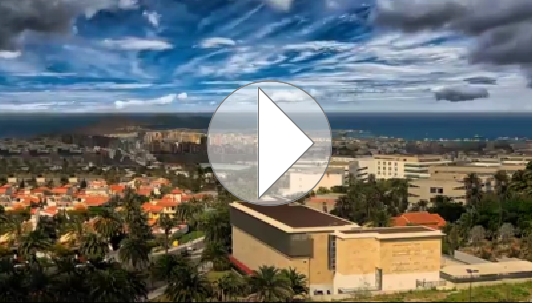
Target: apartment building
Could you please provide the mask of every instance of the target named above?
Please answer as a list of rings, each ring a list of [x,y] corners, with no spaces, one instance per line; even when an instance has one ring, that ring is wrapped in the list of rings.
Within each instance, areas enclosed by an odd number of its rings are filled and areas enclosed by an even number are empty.
[[[409,194],[408,200],[410,205],[415,204],[422,200],[427,202],[430,207],[437,196],[446,196],[460,203],[466,203],[466,189],[464,186],[464,180],[470,174],[475,173],[480,180],[483,190],[488,191],[494,190],[495,183],[494,176],[498,171],[504,171],[510,175],[517,171],[525,168],[526,164],[509,164],[503,165],[499,162],[495,163],[484,161],[483,162],[474,160],[473,162],[459,163],[450,163],[446,165],[429,167],[429,178],[414,180],[410,182],[408,190]]]
[[[371,157],[357,158],[351,166],[350,172],[357,178],[363,180],[367,180],[368,176],[372,175],[377,179],[385,179],[400,178],[417,179],[430,177],[428,170],[431,166],[449,163],[451,160],[439,155],[403,155],[399,154],[389,155],[383,155],[379,154]]]
[[[232,263],[246,274],[264,265],[285,269],[293,268],[306,276],[310,295],[327,295],[348,294],[358,290],[413,290],[422,282],[438,282],[441,259],[441,242],[443,234],[439,231],[420,226],[413,226],[397,228],[362,228],[351,222],[301,205],[260,206],[247,203],[235,202],[230,205],[230,211],[232,230]]]
[[[331,189],[332,187],[344,185],[345,181],[345,172],[338,170],[329,170],[325,173],[306,170],[307,171],[301,171],[291,172],[289,175],[289,188],[285,190],[288,193],[294,193],[305,192],[311,189],[316,191],[320,188]]]

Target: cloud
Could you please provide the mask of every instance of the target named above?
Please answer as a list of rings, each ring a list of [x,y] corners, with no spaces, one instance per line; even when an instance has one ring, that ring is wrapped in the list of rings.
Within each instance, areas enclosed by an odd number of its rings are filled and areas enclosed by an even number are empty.
[[[223,47],[224,46],[233,46],[237,43],[231,39],[222,37],[210,37],[212,38],[207,38],[201,41],[199,46],[206,49]]]
[[[288,11],[290,10],[292,6],[293,0],[264,0],[265,3],[271,7],[278,10],[283,11]]]
[[[470,84],[477,84],[494,85],[497,83],[496,79],[491,77],[483,76],[477,76],[473,77],[465,78],[465,81]]]
[[[156,12],[151,12],[145,11],[144,10],[143,15],[153,27],[158,28],[160,24],[160,21],[161,15]]]
[[[489,96],[488,90],[484,88],[469,87],[463,86],[465,87],[449,87],[437,90],[435,93],[435,98],[437,101],[441,100],[445,100],[453,102],[469,101],[481,98],[488,98]]]
[[[294,103],[299,102],[312,101],[312,100],[308,95],[297,89],[291,90],[293,89],[289,90],[277,90],[270,94],[269,97],[276,102],[287,103]]]
[[[114,49],[129,50],[137,50],[135,51],[144,50],[166,50],[174,48],[171,44],[163,40],[151,39],[147,39],[131,37],[120,39],[113,39],[115,40],[107,39],[101,42],[106,47]]]
[[[489,2],[482,0],[472,0],[468,1],[452,0],[433,1],[415,0],[378,0],[374,16],[376,24],[402,30],[406,32],[417,32],[427,30],[452,30],[476,38],[476,44],[469,54],[471,63],[485,63],[499,65],[517,64],[523,66],[531,66],[532,52],[532,26],[531,21],[532,5],[530,0],[493,0]]]
[[[0,58],[5,59],[12,59],[17,58],[21,56],[21,52],[19,51],[0,51]]]
[[[177,94],[169,94],[161,97],[150,99],[142,99],[118,100],[113,103],[117,109],[122,109],[140,107],[145,107],[172,104],[178,100],[182,100],[187,98],[187,93],[181,93]]]
[[[0,3],[0,40],[0,50],[15,50],[18,48],[17,41],[18,36],[26,31],[32,31],[47,34],[63,34],[71,32],[74,19],[79,15],[84,12],[90,15],[102,9],[111,8],[131,8],[136,1],[130,0],[94,0],[90,1],[82,0],[1,0]]]

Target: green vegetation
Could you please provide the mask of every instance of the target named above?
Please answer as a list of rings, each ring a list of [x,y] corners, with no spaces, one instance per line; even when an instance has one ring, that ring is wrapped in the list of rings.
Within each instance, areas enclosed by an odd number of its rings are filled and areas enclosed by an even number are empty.
[[[200,230],[193,230],[195,231],[190,231],[189,233],[179,236],[176,240],[178,241],[178,245],[184,244],[200,238],[204,236],[204,232]]]
[[[527,281],[527,282],[511,284],[507,283],[489,286],[481,286],[472,288],[472,297],[470,301],[470,292],[467,288],[454,293],[449,294],[443,301],[444,302],[530,302],[532,298],[532,281]]]
[[[530,302],[532,295],[532,288],[531,281],[516,283],[504,283],[487,286],[482,286],[472,287],[472,290],[465,288],[457,290],[420,290],[407,292],[403,293],[387,294],[372,296],[364,295],[345,300],[347,302],[475,302]]]
[[[466,192],[466,205],[462,205],[445,196],[437,196],[432,207],[428,209],[428,202],[420,201],[413,209],[418,210],[424,210],[441,215],[448,223],[444,229],[446,237],[443,243],[443,250],[446,254],[460,248],[464,248],[485,259],[493,259],[503,256],[516,257],[531,260],[531,217],[532,211],[531,188],[531,162],[524,170],[520,170],[509,177],[507,173],[502,171],[494,174],[492,187],[488,187],[477,175],[471,173],[464,181],[464,188]],[[375,180],[371,177],[367,183],[352,179],[347,187],[342,187],[336,190],[345,194],[338,198],[333,214],[365,226],[389,226],[391,218],[407,211],[408,181],[392,179],[388,180]],[[324,193],[324,188],[319,190]]]
[[[0,207],[0,233],[10,236],[0,252],[0,302],[130,302],[145,301],[153,285],[164,286],[164,295],[158,301],[181,302],[219,301],[278,302],[297,301],[308,296],[306,277],[292,269],[280,269],[267,265],[261,267],[250,276],[242,276],[230,269],[231,229],[228,203],[236,199],[219,185],[217,200],[180,204],[174,218],[163,216],[157,220],[163,231],[162,235],[154,236],[141,207],[147,198],[128,189],[123,198],[115,198],[102,207],[88,211],[63,212],[52,218],[41,218],[35,230],[28,226],[29,212],[25,210],[6,212]],[[486,191],[475,174],[464,180],[468,203],[464,207],[445,197],[439,197],[430,211],[438,213],[447,220],[445,247],[449,250],[467,246],[475,252],[492,258],[503,254],[531,259],[531,166],[509,178],[504,174],[496,174],[497,185],[493,191]],[[407,210],[407,181],[399,180],[378,181],[371,179],[367,184],[352,180],[349,186],[335,190],[345,194],[339,198],[332,213],[363,225],[388,226],[391,218]],[[363,295],[354,301],[422,302],[427,301],[469,301],[469,290],[451,291],[430,290],[371,297]],[[531,282],[472,288],[472,301],[516,300],[531,299]],[[181,244],[201,236],[205,236],[205,247],[198,262],[191,259],[187,252],[170,254],[172,240],[178,239]],[[202,169],[190,171],[197,174],[192,180],[195,188],[202,189],[206,186]],[[189,224],[191,232],[184,235],[172,235],[172,227],[185,222]],[[165,250],[165,254],[151,260],[150,255],[156,246]],[[118,250],[116,257],[109,253],[109,245]],[[427,203],[421,202],[416,208],[427,209]],[[92,217],[91,225],[87,225],[87,220]],[[213,267],[206,272],[206,265]]]

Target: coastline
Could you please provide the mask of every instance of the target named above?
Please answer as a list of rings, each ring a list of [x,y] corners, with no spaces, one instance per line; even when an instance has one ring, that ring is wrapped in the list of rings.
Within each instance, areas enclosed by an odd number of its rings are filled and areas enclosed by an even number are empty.
[[[531,113],[461,113],[452,115],[432,113],[423,114],[413,113],[328,113],[331,127],[334,132],[354,130],[362,138],[375,137],[401,138],[407,140],[419,140],[430,139],[436,141],[442,140],[473,139],[477,135],[481,141],[507,138],[511,140],[516,138],[525,139],[531,139]],[[211,115],[207,113],[187,114],[137,114],[121,115],[113,114],[61,115],[57,114],[37,115],[26,115],[20,114],[9,116],[0,114],[0,138],[10,137],[23,138],[28,138],[46,134],[60,135],[65,134],[97,135],[127,132],[136,132],[179,129],[198,130],[208,130]]]

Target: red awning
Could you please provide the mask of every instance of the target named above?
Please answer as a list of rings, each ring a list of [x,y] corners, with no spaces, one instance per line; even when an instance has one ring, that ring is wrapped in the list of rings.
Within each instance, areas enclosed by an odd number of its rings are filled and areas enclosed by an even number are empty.
[[[253,271],[248,267],[231,255],[229,255],[229,259],[230,261],[238,270],[247,275],[249,275],[253,274]]]

